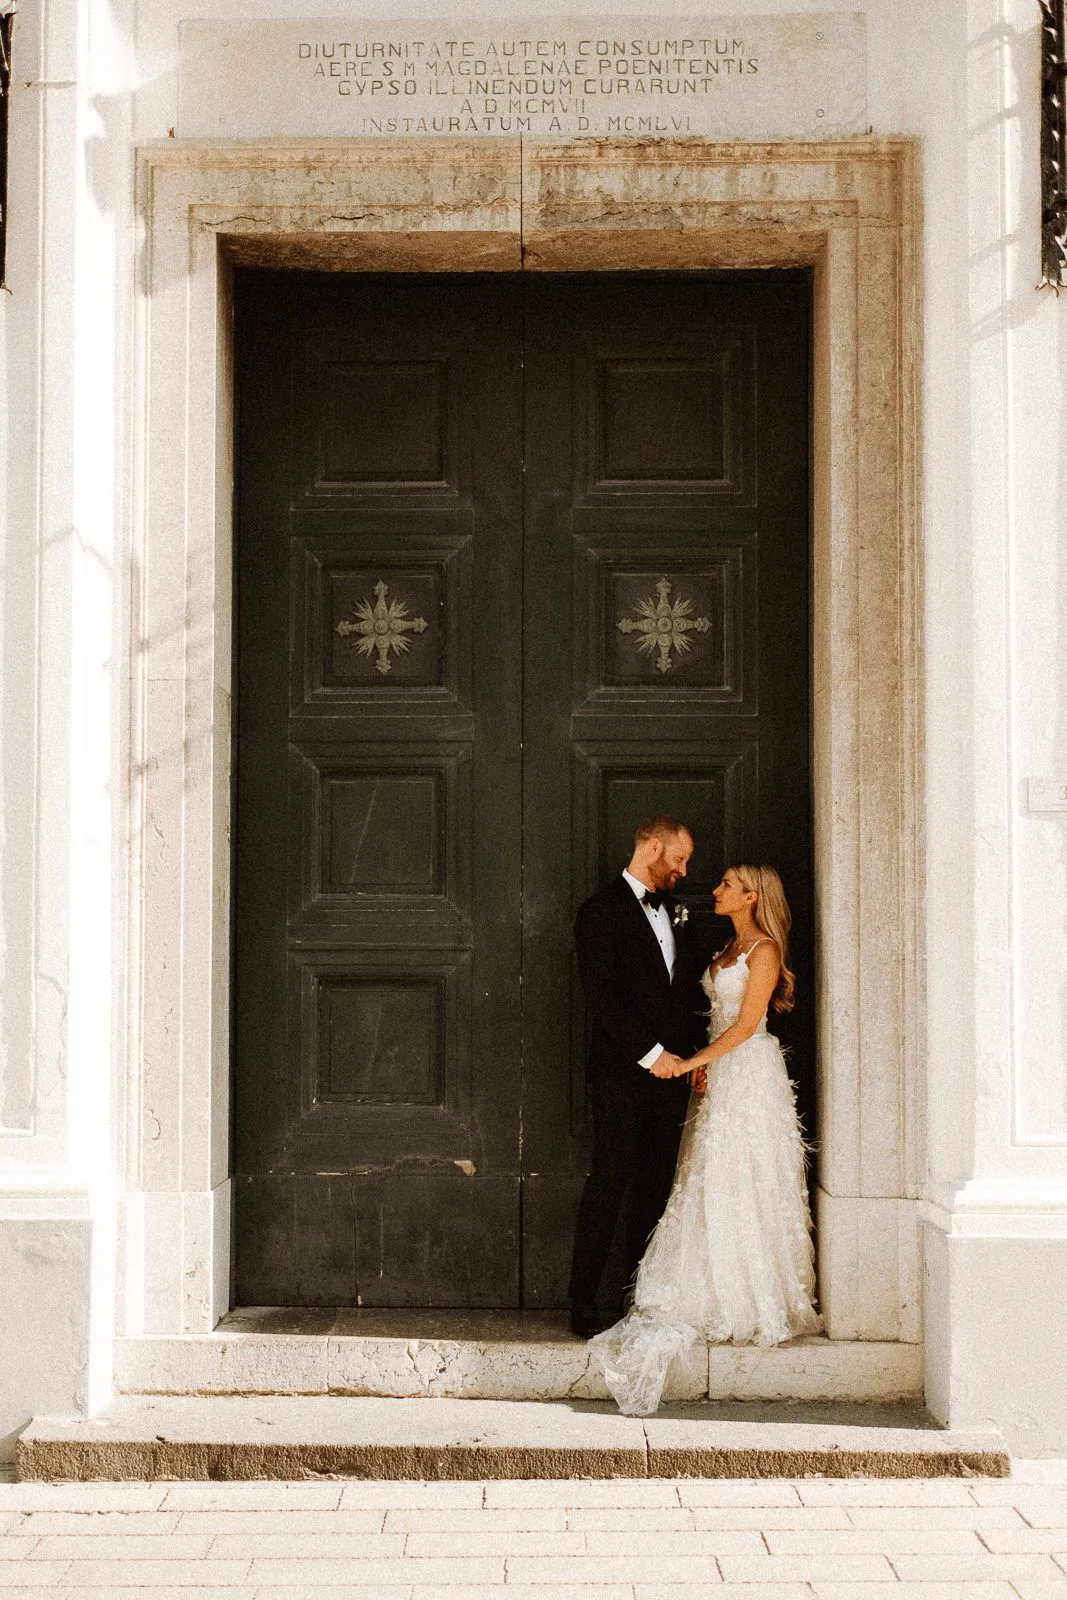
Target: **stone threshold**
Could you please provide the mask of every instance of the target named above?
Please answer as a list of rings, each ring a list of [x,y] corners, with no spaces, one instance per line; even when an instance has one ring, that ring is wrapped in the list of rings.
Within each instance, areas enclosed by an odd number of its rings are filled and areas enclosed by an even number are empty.
[[[19,1480],[300,1479],[326,1477],[399,1480],[589,1478],[1010,1477],[1010,1459],[997,1431],[964,1434],[938,1429],[921,1409],[687,1404],[665,1406],[653,1419],[632,1419],[596,1402],[407,1401],[330,1397],[120,1397],[96,1417],[75,1419],[34,1419],[16,1444]]]
[[[226,1395],[285,1395],[535,1401],[607,1399],[607,1391],[584,1342],[572,1335],[564,1313],[249,1308],[230,1313],[212,1334],[155,1335],[117,1339],[115,1347],[115,1388],[121,1394]],[[889,1403],[922,1399],[922,1346],[882,1342],[836,1341],[821,1337],[796,1340],[773,1349],[715,1345],[695,1349],[674,1364],[664,1398],[678,1400]]]

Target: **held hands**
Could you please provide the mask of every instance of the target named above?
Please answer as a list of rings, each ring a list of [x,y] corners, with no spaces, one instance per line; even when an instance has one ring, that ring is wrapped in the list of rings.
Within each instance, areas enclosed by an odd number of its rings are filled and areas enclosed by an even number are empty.
[[[667,1079],[689,1074],[692,1090],[700,1094],[705,1093],[707,1088],[707,1071],[705,1066],[692,1068],[689,1063],[664,1049],[649,1069],[654,1076],[660,1079]]]
[[[648,1069],[657,1079],[669,1079],[679,1075],[687,1070],[685,1065],[680,1058],[669,1051],[664,1049]]]

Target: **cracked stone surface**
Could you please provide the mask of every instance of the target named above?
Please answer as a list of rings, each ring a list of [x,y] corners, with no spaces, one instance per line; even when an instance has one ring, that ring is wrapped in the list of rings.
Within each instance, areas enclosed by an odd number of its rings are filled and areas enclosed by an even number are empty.
[[[675,1404],[647,1422],[621,1416],[610,1406],[588,1401],[522,1402],[326,1397],[126,1397],[119,1398],[97,1416],[85,1419],[36,1419],[18,1441],[17,1468],[23,1478],[294,1478],[326,1475],[389,1479],[734,1476],[1004,1476],[1011,1467],[997,1432],[966,1434],[937,1429],[921,1414],[845,1407],[818,1409]]]

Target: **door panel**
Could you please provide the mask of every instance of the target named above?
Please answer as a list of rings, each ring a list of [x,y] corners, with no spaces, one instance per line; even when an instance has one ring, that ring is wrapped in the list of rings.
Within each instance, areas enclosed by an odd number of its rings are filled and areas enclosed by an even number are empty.
[[[507,283],[317,282],[261,276],[241,283],[240,357],[235,976],[237,1298],[245,1303],[514,1304],[518,1293],[518,1074],[484,1069],[514,1034],[514,998],[518,990],[520,663],[521,408],[519,303]]]
[[[697,844],[683,896],[709,949],[726,940],[713,915],[711,892],[727,863],[763,858],[780,865],[793,905],[803,966],[810,943],[808,688],[807,279],[799,273],[757,277],[529,279],[526,286],[526,400],[523,997],[524,1280],[528,1304],[559,1305],[565,1293],[573,1214],[586,1168],[584,1052],[585,1012],[568,935],[574,906],[626,864],[639,820],[664,811],[690,823]],[[811,1072],[810,1010],[801,1019],[796,1070]]]
[[[684,896],[710,946],[715,940],[710,894],[726,861],[758,857],[781,865],[795,913],[802,1005],[787,1031],[802,1087],[811,1077],[808,689],[807,281],[800,273],[676,278],[318,278],[247,274],[238,291],[238,537],[234,1026],[237,1300],[248,1304],[551,1305],[563,1303],[576,1197],[585,1171],[585,1014],[570,947],[575,906],[626,862],[639,817],[666,810],[690,822],[698,844]]]

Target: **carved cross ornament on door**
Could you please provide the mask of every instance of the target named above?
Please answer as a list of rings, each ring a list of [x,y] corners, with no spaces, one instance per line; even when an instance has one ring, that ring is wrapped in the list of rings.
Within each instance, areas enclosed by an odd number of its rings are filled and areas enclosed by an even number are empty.
[[[429,625],[422,617],[409,619],[407,603],[396,599],[387,602],[389,586],[380,580],[374,587],[375,603],[365,599],[354,604],[354,620],[345,619],[337,622],[335,630],[342,638],[359,634],[356,649],[360,655],[370,657],[377,653],[376,671],[383,676],[391,672],[390,652],[405,653],[410,647],[409,633],[422,634]]]
[[[672,603],[670,596],[672,584],[663,578],[656,585],[657,599],[648,598],[636,602],[637,618],[625,617],[616,624],[621,633],[641,635],[636,642],[637,650],[659,658],[655,660],[655,668],[664,675],[673,669],[672,650],[681,655],[691,650],[691,641],[686,635],[690,632],[707,633],[711,625],[709,617],[692,617],[693,603],[691,599],[679,598]]]

